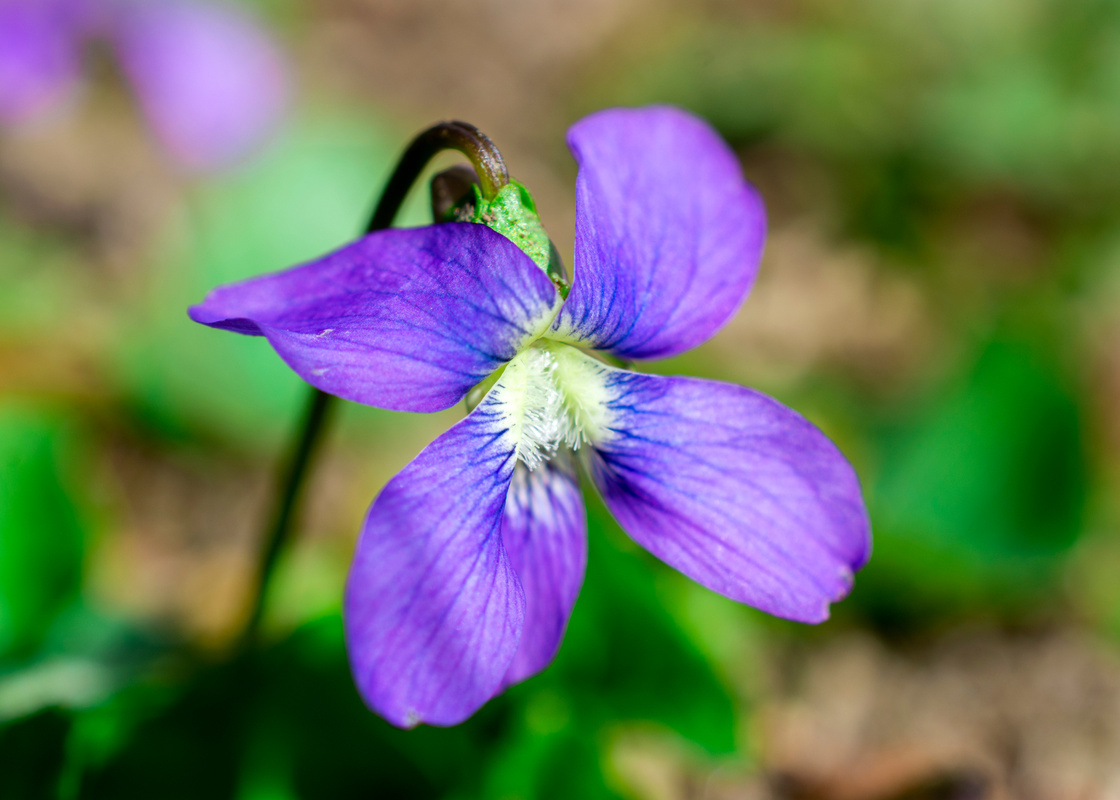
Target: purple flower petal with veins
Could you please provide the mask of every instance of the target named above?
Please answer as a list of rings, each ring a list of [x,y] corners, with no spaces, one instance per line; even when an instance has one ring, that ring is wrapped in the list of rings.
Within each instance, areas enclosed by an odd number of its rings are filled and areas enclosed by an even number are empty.
[[[503,686],[517,683],[541,671],[551,662],[559,647],[584,577],[587,556],[586,517],[575,466],[569,459],[557,458],[531,471],[521,463],[515,470],[504,512],[502,538],[514,569],[520,579],[526,598],[525,623],[519,647],[503,680]]]
[[[813,623],[828,619],[828,604],[845,596],[851,588],[853,572],[863,566],[870,553],[869,528],[856,474],[834,445],[804,418],[770,398],[747,388],[713,381],[610,370],[608,382],[614,397],[608,404],[613,419],[611,436],[591,449],[591,473],[609,508],[632,538],[662,560],[711,590],[781,617]]]
[[[493,396],[430,445],[385,487],[368,513],[347,584],[345,603],[348,648],[355,681],[368,704],[396,726],[411,727],[419,722],[451,726],[461,722],[498,691],[520,641],[525,610],[524,592],[502,540],[503,510],[514,469],[516,444]]]
[[[743,179],[733,153],[705,123],[675,108],[602,111],[574,125],[568,138],[578,162],[575,278],[563,305],[546,274],[511,242],[483,225],[455,224],[377,233],[309,265],[215,290],[190,316],[204,324],[267,338],[280,355],[310,383],[345,397],[389,408],[427,410],[448,407],[493,371],[495,380],[477,407],[388,483],[369,510],[347,586],[344,622],[355,680],[368,705],[397,726],[458,724],[499,691],[544,669],[557,651],[582,581],[586,559],[586,525],[575,465],[581,464],[626,532],[651,553],[713,591],[785,618],[822,622],[870,556],[870,528],[857,477],[838,449],[806,419],[754,390],[719,382],[638,374],[611,366],[574,345],[632,359],[678,354],[709,338],[733,314],[754,281],[766,222],[760,198]]]
[[[390,409],[428,412],[449,408],[547,328],[560,298],[548,277],[508,239],[482,225],[453,223],[417,229],[392,229],[374,233],[318,261],[291,270],[216,289],[189,313],[196,322],[251,335],[264,335],[286,362],[306,381],[323,390],[354,401]]]
[[[561,336],[626,359],[664,358],[686,351],[710,338],[734,313],[752,286],[762,252],[766,223],[762,200],[743,178],[735,155],[705,122],[672,107],[603,110],[580,121],[569,130],[568,143],[580,167],[576,187],[576,226],[574,284],[554,327]]]

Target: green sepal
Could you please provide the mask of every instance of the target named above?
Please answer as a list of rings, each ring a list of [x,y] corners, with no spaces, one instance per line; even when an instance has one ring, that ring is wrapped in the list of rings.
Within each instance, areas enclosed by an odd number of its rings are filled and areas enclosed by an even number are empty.
[[[491,200],[485,200],[477,184],[471,185],[471,192],[463,197],[445,216],[445,221],[467,221],[485,224],[513,242],[549,275],[563,297],[567,296],[570,286],[562,260],[541,222],[534,200],[526,188],[517,181],[512,181],[500,189],[497,195]]]

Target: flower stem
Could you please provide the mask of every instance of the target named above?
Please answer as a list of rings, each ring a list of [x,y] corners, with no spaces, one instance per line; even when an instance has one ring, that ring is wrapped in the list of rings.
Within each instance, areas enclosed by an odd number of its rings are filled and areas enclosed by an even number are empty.
[[[367,230],[372,231],[389,227],[405,197],[431,158],[441,151],[451,149],[458,150],[470,159],[479,178],[480,189],[484,199],[492,200],[503,186],[509,183],[510,178],[502,156],[492,141],[476,128],[468,123],[453,121],[438,124],[419,134],[402,155],[394,172],[387,184]]]
[[[333,397],[317,389],[312,389],[298,439],[289,453],[282,469],[280,484],[284,488],[280,495],[271,519],[260,558],[258,585],[252,612],[242,634],[242,645],[248,645],[256,639],[263,613],[268,589],[279,556],[290,537],[294,513],[302,484],[312,458],[319,447],[332,404]]]
[[[277,562],[289,542],[301,492],[312,461],[320,445],[333,404],[333,396],[313,388],[299,433],[282,467],[276,504],[262,541],[253,608],[239,640],[239,651],[248,648],[257,641],[266,601]],[[366,230],[370,233],[390,227],[409,191],[431,159],[441,151],[451,149],[461,152],[470,159],[478,176],[483,198],[493,199],[501,188],[509,183],[509,175],[503,159],[493,142],[476,128],[468,123],[454,121],[435,125],[418,135],[404,152],[384,189]]]

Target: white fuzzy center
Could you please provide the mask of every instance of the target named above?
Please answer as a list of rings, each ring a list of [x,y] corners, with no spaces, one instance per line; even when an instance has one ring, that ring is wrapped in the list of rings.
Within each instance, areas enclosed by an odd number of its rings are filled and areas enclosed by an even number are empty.
[[[563,447],[576,451],[585,444],[601,442],[611,435],[608,403],[611,397],[608,381],[610,368],[570,346],[553,342],[539,341],[509,362],[494,390],[511,424],[511,431],[517,442],[516,457],[531,470],[553,457]]]

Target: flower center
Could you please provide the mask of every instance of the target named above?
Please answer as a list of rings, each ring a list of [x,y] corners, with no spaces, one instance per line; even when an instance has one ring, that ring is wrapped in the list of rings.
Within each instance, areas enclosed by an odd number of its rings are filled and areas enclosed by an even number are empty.
[[[540,340],[510,361],[494,389],[496,399],[502,406],[517,442],[516,457],[531,470],[550,459],[563,447],[576,451],[584,445],[603,442],[611,435],[609,402],[612,398],[610,368],[571,346],[547,340]]]

